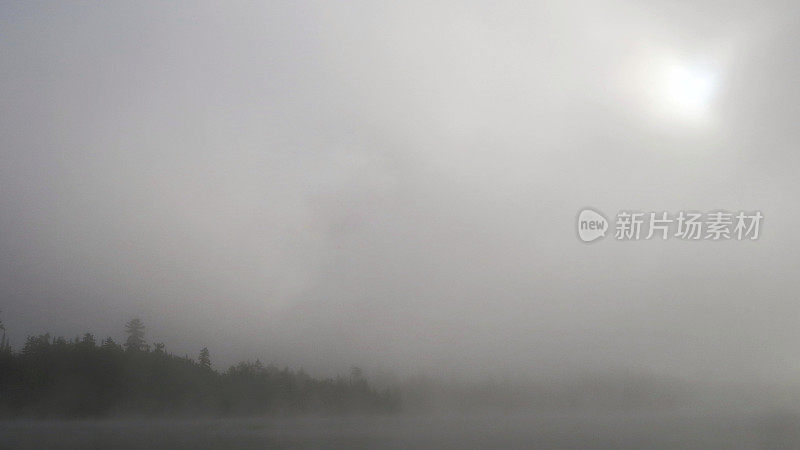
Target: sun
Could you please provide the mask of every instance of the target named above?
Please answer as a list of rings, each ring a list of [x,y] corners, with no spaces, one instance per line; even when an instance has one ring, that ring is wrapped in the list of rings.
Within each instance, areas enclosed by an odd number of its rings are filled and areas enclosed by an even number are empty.
[[[702,126],[709,125],[713,118],[713,106],[720,87],[719,71],[712,65],[684,60],[669,59],[660,61],[650,66],[646,80],[648,96],[653,112],[660,122],[676,125],[691,126]]]
[[[672,64],[665,68],[663,101],[674,113],[689,116],[699,116],[707,113],[716,92],[717,82],[715,72],[709,68],[682,64]]]
[[[634,98],[649,111],[651,117],[658,126],[678,127],[690,129],[705,128],[712,126],[715,121],[714,114],[715,104],[720,92],[722,67],[718,58],[692,58],[688,56],[665,51],[661,56],[647,55],[639,58],[636,71],[630,73],[636,78],[628,78],[635,83]]]

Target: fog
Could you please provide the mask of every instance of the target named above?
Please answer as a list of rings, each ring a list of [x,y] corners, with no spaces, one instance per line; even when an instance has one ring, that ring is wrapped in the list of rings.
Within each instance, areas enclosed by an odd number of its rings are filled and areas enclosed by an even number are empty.
[[[130,317],[140,317],[147,326],[147,340],[166,342],[169,352],[194,355],[208,345],[217,368],[254,357],[320,374],[341,373],[358,364],[370,373],[523,381],[589,373],[638,373],[698,382],[785,383],[800,376],[800,304],[797,300],[800,136],[797,125],[800,101],[800,8],[796,2],[465,2],[375,3],[299,2],[3,4],[0,25],[0,307],[13,346],[23,345],[26,335],[47,331],[70,337],[85,331],[118,338]],[[588,245],[575,238],[575,212],[588,205],[613,218],[617,211],[758,210],[765,216],[760,238],[754,241],[606,240]],[[663,75],[676,64],[708,73],[702,104],[678,103]]]

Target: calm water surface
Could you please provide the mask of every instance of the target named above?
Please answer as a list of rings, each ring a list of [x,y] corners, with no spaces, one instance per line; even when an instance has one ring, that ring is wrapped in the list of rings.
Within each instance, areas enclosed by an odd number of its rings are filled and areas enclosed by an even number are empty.
[[[701,449],[800,448],[800,416],[786,413],[765,413],[718,415],[682,413],[630,413],[620,414],[465,414],[370,417],[207,419],[183,420],[10,421],[0,423],[0,448],[533,448],[696,448]]]

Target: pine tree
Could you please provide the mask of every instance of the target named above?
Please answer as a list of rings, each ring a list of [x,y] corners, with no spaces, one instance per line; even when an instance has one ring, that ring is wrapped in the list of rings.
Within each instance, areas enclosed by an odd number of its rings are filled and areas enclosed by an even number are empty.
[[[0,331],[2,331],[2,337],[0,337],[0,352],[9,352],[10,350],[10,345],[6,337],[6,329],[1,319],[0,321]]]
[[[146,346],[144,338],[145,327],[140,319],[134,318],[125,325],[125,330],[128,336],[124,345],[128,351],[141,351],[146,349]]]
[[[76,347],[81,349],[88,350],[93,350],[96,346],[96,340],[94,335],[87,332],[80,338],[76,337],[74,342]]]
[[[211,364],[210,353],[207,347],[205,347],[200,351],[199,358],[199,365],[205,369],[211,369]]]
[[[101,344],[101,348],[105,350],[112,350],[121,349],[115,342],[111,337],[107,337],[107,338],[103,340]]]

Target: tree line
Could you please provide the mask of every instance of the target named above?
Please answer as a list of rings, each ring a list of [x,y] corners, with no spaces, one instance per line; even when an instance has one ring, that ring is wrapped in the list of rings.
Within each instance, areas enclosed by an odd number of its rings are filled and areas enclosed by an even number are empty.
[[[379,391],[371,386],[363,376],[361,370],[354,367],[349,377],[314,378],[302,371],[262,364],[259,360],[239,362],[221,373],[212,367],[211,354],[206,346],[200,350],[197,360],[167,353],[163,343],[148,344],[145,339],[145,327],[140,319],[132,319],[125,326],[126,340],[120,345],[109,336],[98,343],[96,337],[88,332],[73,339],[52,336],[48,333],[28,337],[21,350],[15,352],[6,338],[4,325],[0,322],[0,413],[4,417],[87,417],[91,416],[199,414],[209,415],[315,414],[392,412],[399,408],[399,395],[388,390]]]

